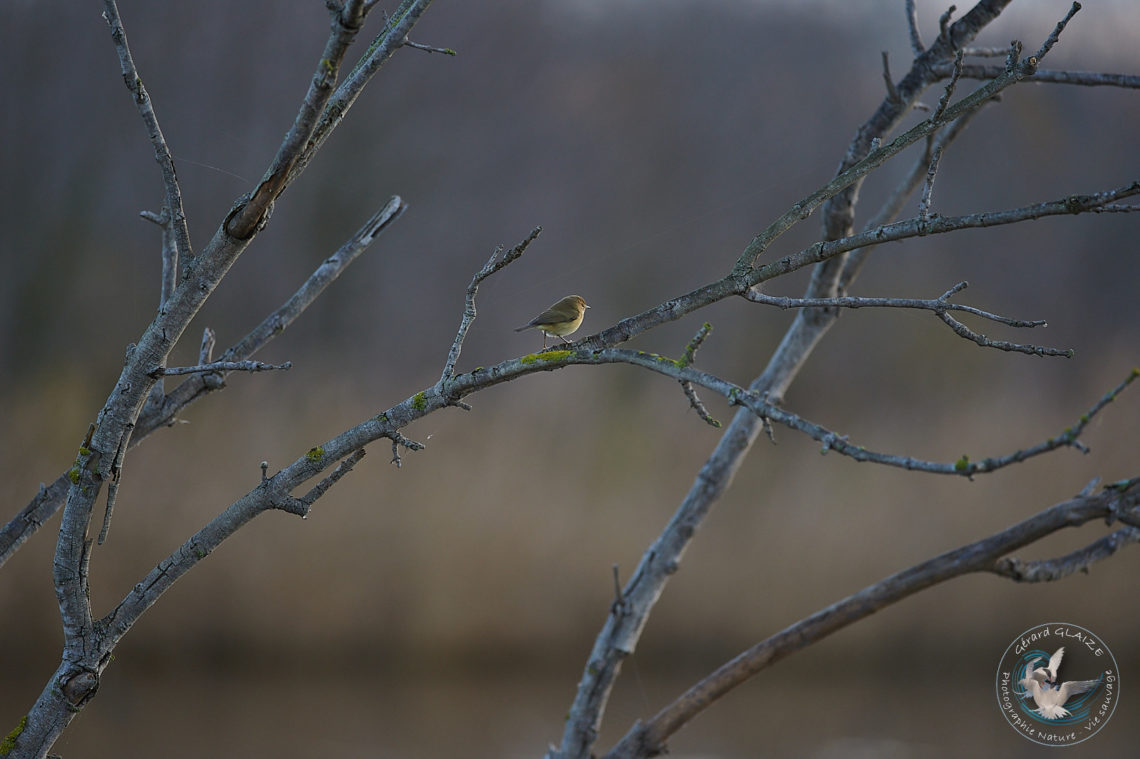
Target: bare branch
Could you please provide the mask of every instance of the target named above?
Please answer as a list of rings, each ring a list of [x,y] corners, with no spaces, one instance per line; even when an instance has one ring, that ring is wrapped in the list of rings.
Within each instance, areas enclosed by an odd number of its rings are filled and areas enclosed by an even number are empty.
[[[129,425],[119,442],[117,450],[109,472],[111,479],[109,483],[103,523],[97,541],[98,545],[103,545],[108,534],[116,500],[118,487],[121,477],[123,462],[128,449],[131,435],[133,431],[133,425]]]
[[[905,6],[911,49],[915,58],[919,57],[925,52],[925,47],[922,41],[918,25],[918,19],[916,7],[914,0],[906,0]]]
[[[304,519],[307,514],[307,509],[356,465],[366,454],[365,449],[361,448],[351,454],[340,462],[331,474],[324,478],[306,494],[299,499],[306,508],[306,513],[301,515]]]
[[[274,337],[286,329],[330,285],[406,210],[407,206],[399,196],[393,196],[383,207],[374,214],[334,253],[326,259],[322,263],[296,292],[279,308],[263,320],[258,326],[222,355],[221,360],[244,360],[258,351]]]
[[[711,416],[707,409],[697,395],[692,383],[687,381],[680,382],[683,391],[691,406],[702,420],[711,426],[717,428],[721,428],[722,424],[719,420]]]
[[[204,328],[199,351],[199,364],[207,364],[212,362],[213,351],[216,343],[216,333],[209,327]]]
[[[288,361],[277,365],[251,360],[244,361],[218,361],[207,364],[187,367],[158,367],[152,371],[152,375],[163,376],[240,371],[251,372],[257,372],[279,370],[288,370],[292,367],[292,363]]]
[[[335,6],[330,10],[335,22],[330,25],[330,33],[302,104],[291,127],[285,136],[270,166],[256,188],[232,210],[223,225],[226,234],[236,240],[249,240],[267,221],[273,203],[296,175],[294,169],[310,145],[319,120],[333,93],[345,53],[361,27],[367,10],[362,0],[350,0],[342,7]]]
[[[1052,48],[1059,40],[1060,35],[1076,13],[1080,11],[1082,7],[1079,2],[1073,2],[1068,12],[1064,18],[1058,22],[1054,29],[1042,44],[1038,50],[1031,58],[1031,62],[1034,66],[1042,59],[1043,59]]]
[[[944,311],[938,314],[939,318],[949,326],[957,334],[965,339],[971,340],[980,346],[1011,352],[1018,352],[1032,355],[1071,358],[1075,355],[1073,349],[1059,349],[1023,343],[1016,343],[998,340],[992,340],[985,335],[973,331]]]
[[[945,87],[943,92],[933,113],[930,117],[932,121],[940,118],[945,111],[947,107],[955,89],[961,73],[963,51],[959,48],[956,52],[953,64],[953,71],[949,81]]]
[[[1004,57],[1008,55],[1009,47],[971,47],[962,48],[965,56],[976,57]]]
[[[1086,72],[1038,69],[1034,74],[1026,77],[1023,81],[1089,86],[1108,86],[1127,89],[1140,89],[1140,76],[1109,73]],[[990,80],[1006,69],[999,66],[963,65],[961,77],[978,80]],[[950,70],[944,65],[938,65],[935,70],[940,74],[949,76]]]
[[[887,90],[887,99],[892,102],[897,102],[901,103],[902,99],[895,85],[890,71],[889,62],[889,57],[887,51],[882,51],[881,53],[884,82]]]
[[[681,379],[680,384],[686,397],[701,419],[711,426],[718,428],[722,426],[721,422],[710,415],[707,409],[700,400],[691,382]],[[679,368],[684,368],[691,365],[695,359],[695,355],[701,345],[711,332],[713,326],[709,323],[705,322],[688,344],[682,357],[677,363]]]
[[[661,535],[646,551],[628,586],[636,596],[631,613],[609,618],[597,636],[566,721],[560,747],[548,753],[551,759],[587,756],[598,734],[602,713],[622,660],[635,648],[651,610],[700,524],[727,487],[761,428],[755,417],[742,412],[736,414]],[[924,53],[897,86],[903,103],[883,102],[872,117],[857,129],[834,182],[795,205],[750,243],[727,278],[730,283],[745,280],[735,291],[739,294],[761,281],[752,270],[758,258],[776,238],[823,203],[824,236],[830,240],[851,235],[858,187],[871,162],[889,157],[903,146],[940,130],[941,124],[925,122],[890,143],[867,150],[875,140],[893,128],[934,78],[930,65],[953,56],[953,49],[970,43],[979,31],[1000,14],[1006,2],[979,2]],[[763,372],[749,388],[778,402],[811,351],[834,321],[834,317],[815,316],[826,312],[806,311],[798,315]],[[948,108],[944,116],[947,122],[976,109],[1011,84],[1018,70],[1031,73],[1034,67],[1021,66],[1004,73]],[[815,269],[808,291],[809,298],[833,296],[846,266],[839,260]],[[626,339],[645,323],[659,317],[642,315],[623,321],[586,342],[587,346]],[[693,292],[696,301],[733,288],[731,284],[718,283]],[[667,303],[669,315],[680,305],[674,300]],[[875,243],[868,239],[861,247]]]
[[[1032,583],[1057,581],[1077,572],[1087,573],[1093,564],[1108,558],[1127,545],[1140,542],[1140,529],[1133,527],[1126,527],[1101,538],[1083,548],[1052,560],[1024,561],[1016,557],[1006,557],[995,562],[989,571],[995,574],[1020,582]]]
[[[795,204],[752,240],[738,259],[732,273],[738,276],[745,276],[760,255],[787,230],[810,215],[816,208],[862,178],[902,150],[922,138],[935,132],[945,124],[979,107],[1003,90],[1033,72],[1034,66],[1019,63],[955,103],[946,107],[942,112],[923,121],[888,143],[871,150],[862,158],[823,187]]]
[[[996,322],[1019,328],[1030,328],[1048,325],[1044,320],[1025,321],[999,315],[970,306],[955,304],[949,301],[950,297],[966,288],[969,283],[962,281],[935,299],[877,298],[872,297],[796,298],[766,295],[753,289],[746,292],[743,297],[752,302],[783,308],[896,308],[919,309],[932,311],[949,324],[957,334],[985,346],[1037,355],[1072,357],[1073,353],[1071,349],[1062,350],[1031,345],[997,342],[991,340],[970,330],[954,319],[947,320],[947,311],[958,311],[972,314]]]
[[[942,154],[942,148],[936,147],[933,151],[930,160],[923,191],[920,197],[919,210],[919,219],[925,222],[929,220],[933,188],[935,177]]]
[[[880,208],[864,225],[864,232],[886,225],[895,219],[921,181],[923,174],[927,171],[932,154],[937,150],[944,151],[965,129],[981,109],[975,109],[942,128],[937,134],[928,136],[926,148],[923,155],[916,159],[907,175],[899,182]],[[838,292],[846,292],[861,269],[870,253],[876,246],[872,244],[857,248],[848,255],[837,281]],[[994,98],[990,103],[995,102],[998,98]]]
[[[402,459],[399,453],[399,446],[403,446],[407,450],[420,451],[425,449],[425,444],[408,439],[396,430],[392,430],[387,436],[391,439],[392,447],[392,458],[390,463],[395,464],[397,468],[401,468],[402,464]]]
[[[444,55],[453,56],[457,55],[456,51],[450,48],[435,47],[419,43],[414,42],[409,39],[405,39],[403,44],[410,47],[430,53],[439,53]]]
[[[168,277],[172,285],[176,272],[179,258],[188,259],[193,255],[191,247],[180,187],[171,153],[161,130],[148,93],[134,63],[115,0],[105,0],[103,17],[110,27],[112,38],[119,56],[121,72],[125,83],[134,100],[145,125],[162,174],[165,194],[163,213],[158,217],[148,216],[144,217],[161,225],[164,229],[164,251],[172,245],[172,271],[167,272],[168,255],[164,252],[163,299],[164,303],[174,288],[167,289]]]
[[[818,242],[796,253],[756,268],[744,281],[754,285],[852,250],[874,244],[959,230],[1003,225],[1052,216],[1097,212],[1121,199],[1140,195],[1140,179],[1111,190],[1085,195],[1072,195],[1065,198],[994,212],[987,212],[952,217],[932,216],[925,222],[916,217],[852,235],[838,240]],[[1122,206],[1121,209],[1134,208],[1140,210],[1140,206]]]
[[[466,291],[464,313],[457,333],[449,352],[439,381],[444,382],[452,377],[462,350],[462,346],[471,325],[476,317],[475,298],[479,286],[484,280],[519,258],[542,231],[542,227],[535,227],[527,237],[504,255],[502,246],[496,248],[484,266],[474,276]]]
[[[939,17],[939,27],[940,29],[939,40],[947,44],[954,44],[950,32],[950,20],[956,9],[956,5],[950,5],[946,11]]]
[[[344,272],[407,207],[399,196],[394,196],[332,255],[324,261],[286,303],[271,314],[256,328],[223,354],[222,361],[243,361],[259,350],[288,327],[322,292]],[[44,489],[23,509],[0,530],[0,566],[62,505],[70,483],[65,471],[48,488]],[[131,440],[132,447],[163,425],[170,424],[178,412],[206,394],[224,386],[222,376],[212,372],[192,376],[166,395],[161,406],[145,408],[135,425]],[[213,332],[203,335],[203,351],[208,340],[212,351]]]
[[[310,137],[289,173],[289,182],[301,172],[343,119],[366,85],[398,48],[403,46],[411,30],[430,4],[432,0],[402,0],[396,11],[389,16],[384,27],[327,102]],[[375,3],[367,3],[366,12],[374,7]]]
[[[687,345],[682,358],[677,362],[679,367],[683,368],[694,364],[696,353],[699,349],[712,330],[712,324],[705,322]]]
[[[834,449],[850,456],[853,449],[831,432],[803,420],[730,383],[659,356],[638,351],[609,349],[598,351],[557,350],[506,361],[482,371],[454,376],[444,392],[439,385],[423,390],[403,402],[317,446],[272,477],[262,480],[254,489],[235,502],[153,570],[100,625],[108,636],[101,642],[109,651],[148,607],[169,588],[171,584],[230,535],[264,510],[281,509],[301,514],[305,512],[289,493],[303,482],[381,437],[417,451],[424,445],[406,439],[397,431],[411,422],[455,402],[457,398],[531,373],[577,364],[627,363],[643,367],[723,393],[731,401],[787,426],[809,432]],[[1059,439],[1001,459],[989,459],[973,464],[949,465],[955,474],[985,472],[1065,444],[1070,444],[1086,423],[1140,373],[1135,370],[1129,379],[1099,401],[1079,423]],[[98,460],[81,453],[75,477],[83,483],[98,466]],[[624,651],[628,642],[614,641],[615,651]],[[670,562],[671,551],[662,551],[660,558]],[[1106,489],[1117,495],[1128,491],[1115,487]],[[639,575],[629,581],[635,587]]]
[[[1060,530],[1113,514],[1119,510],[1133,510],[1140,504],[1140,489],[1123,492],[1105,490],[1094,496],[1080,497],[1058,504],[989,537],[948,552],[886,578],[804,619],[748,649],[693,686],[646,723],[637,723],[605,757],[611,759],[654,756],[664,752],[666,740],[719,698],[779,660],[878,611],[932,586],[969,573],[991,571],[999,557]]]

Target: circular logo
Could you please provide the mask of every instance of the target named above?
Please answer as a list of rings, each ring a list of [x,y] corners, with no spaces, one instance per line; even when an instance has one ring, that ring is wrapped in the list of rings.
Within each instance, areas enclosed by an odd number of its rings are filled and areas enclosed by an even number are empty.
[[[1047,746],[1069,746],[1087,740],[1101,730],[1112,716],[1119,698],[1120,676],[1115,659],[1104,641],[1086,629],[1070,623],[1050,622],[1031,627],[1015,639],[1006,650],[998,666],[996,676],[996,693],[999,707],[1009,725],[1028,740]]]

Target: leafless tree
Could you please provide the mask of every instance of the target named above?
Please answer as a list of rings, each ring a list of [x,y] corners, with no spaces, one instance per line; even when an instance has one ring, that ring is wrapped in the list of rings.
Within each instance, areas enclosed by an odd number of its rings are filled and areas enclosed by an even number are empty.
[[[481,283],[521,257],[540,234],[537,228],[513,249],[496,249],[467,288],[460,324],[436,382],[305,452],[272,476],[263,462],[260,484],[239,497],[152,569],[104,618],[94,618],[89,593],[89,559],[107,535],[128,451],[193,403],[221,388],[229,372],[289,369],[252,360],[253,355],[292,323],[405,209],[398,196],[385,203],[276,310],[244,338],[215,358],[213,332],[204,333],[197,366],[169,367],[170,353],[231,266],[269,221],[274,202],[305,168],[382,65],[403,46],[448,53],[407,38],[431,0],[404,0],[346,74],[343,63],[376,0],[329,1],[330,31],[303,102],[265,174],[252,191],[238,198],[202,251],[192,251],[174,163],[132,55],[114,0],[106,0],[105,14],[126,86],[147,128],[166,189],[160,213],[144,212],[162,231],[163,272],[159,312],[128,350],[121,374],[69,467],[0,530],[0,562],[7,560],[57,509],[64,508],[52,571],[65,639],[60,664],[27,714],[0,747],[0,755],[42,758],[79,711],[94,697],[117,644],[171,585],[262,512],[280,510],[302,516],[363,457],[367,445],[386,438],[396,465],[404,451],[424,448],[400,432],[411,423],[446,407],[467,408],[466,397],[520,377],[573,365],[628,364],[675,379],[701,419],[719,428],[697,393],[718,394],[739,408],[674,515],[617,595],[587,662],[559,745],[548,750],[550,759],[591,756],[611,689],[690,542],[759,436],[779,426],[807,435],[835,454],[910,470],[972,478],[1063,448],[1083,449],[1080,433],[1140,372],[1135,370],[1088,409],[1073,410],[1078,422],[1045,441],[992,458],[939,462],[869,449],[782,406],[782,398],[813,350],[844,309],[879,308],[928,310],[959,336],[985,348],[1055,357],[1072,355],[1064,348],[989,338],[957,318],[964,314],[1019,330],[1043,325],[956,302],[967,283],[955,283],[935,298],[850,297],[851,285],[877,244],[1062,215],[1133,212],[1140,206],[1123,202],[1140,193],[1140,181],[1011,208],[945,217],[934,211],[935,178],[956,138],[974,117],[1007,89],[1026,81],[1137,88],[1138,77],[1047,70],[1041,66],[1080,6],[1076,4],[1029,56],[1018,41],[999,53],[1005,62],[990,66],[996,51],[970,47],[977,34],[999,15],[1009,0],[982,0],[956,21],[948,10],[932,43],[923,42],[913,1],[905,3],[914,60],[906,74],[896,81],[884,63],[885,96],[873,115],[857,128],[834,179],[794,204],[752,239],[725,275],[572,343],[463,373],[457,370]],[[1083,491],[1005,529],[892,575],[764,639],[697,683],[653,717],[634,726],[605,756],[644,757],[662,753],[670,736],[721,696],[774,662],[905,597],[965,573],[988,572],[1019,582],[1054,581],[1086,568],[1140,538],[1140,476]],[[620,347],[631,338],[730,298],[799,312],[762,374],[746,385],[696,369],[695,356],[712,329],[704,323],[678,359]],[[863,179],[911,146],[918,146],[912,169],[862,230],[854,229],[854,211]],[[1010,553],[1061,529],[1104,519],[1106,533],[1079,551],[1047,561],[1021,562]],[[777,260],[764,258],[774,241],[818,211],[823,226],[817,242]],[[802,299],[763,293],[765,282],[813,266],[810,284]],[[905,115],[922,106],[928,114],[914,126],[893,137]],[[895,220],[916,192],[920,203],[915,217]],[[937,102],[924,107],[918,99],[934,88]],[[187,377],[167,391],[167,376]],[[102,512],[97,541],[91,528]],[[982,84],[964,93],[971,78]]]

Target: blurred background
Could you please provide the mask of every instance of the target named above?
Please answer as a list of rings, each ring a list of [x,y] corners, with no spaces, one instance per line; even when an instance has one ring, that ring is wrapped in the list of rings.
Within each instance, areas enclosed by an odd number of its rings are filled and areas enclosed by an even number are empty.
[[[582,335],[723,275],[754,233],[832,175],[853,133],[884,97],[879,51],[888,51],[896,80],[911,60],[902,2],[509,1],[433,4],[411,38],[459,51],[455,58],[404,49],[382,71],[193,324],[172,363],[193,364],[202,328],[213,327],[224,350],[279,304],[392,193],[411,208],[300,320],[256,358],[294,363],[292,372],[240,376],[128,454],[111,537],[92,557],[92,605],[103,615],[159,560],[258,480],[260,460],[278,470],[321,441],[425,388],[437,378],[462,313],[464,288],[494,248],[545,230],[523,259],[483,285],[461,371],[538,349],[540,335],[511,331],[562,295],[580,292],[592,305]],[[674,383],[626,366],[545,372],[471,397],[472,410],[435,413],[404,432],[428,446],[395,469],[382,443],[303,520],[274,512],[256,520],[174,587],[124,640],[96,698],[54,747],[63,756],[535,757],[557,739],[591,645],[612,601],[612,565],[626,577],[673,512],[719,435],[696,417]],[[161,182],[142,124],[124,88],[99,3],[12,1],[0,7],[4,88],[0,182],[0,491],[5,521],[65,468],[157,304],[159,231],[137,213],[161,208]],[[971,321],[995,338],[1075,349],[1071,361],[979,349],[924,312],[845,313],[790,389],[786,407],[872,448],[945,461],[1002,454],[1058,434],[1140,362],[1138,218],[1107,213],[929,238],[880,248],[852,292],[856,295],[934,297],[964,278],[971,286],[957,301],[1050,325],[1030,333]],[[1077,492],[1096,476],[1107,482],[1140,473],[1140,389],[1131,389],[1095,420],[1083,436],[1092,453],[1065,450],[970,482],[855,464],[786,429],[758,444],[673,577],[611,700],[599,750],[741,649],[886,575],[1007,526]],[[1006,646],[1027,627],[1055,619],[1089,627],[1113,648],[1124,678],[1116,720],[1066,756],[1132,756],[1140,731],[1131,680],[1139,677],[1140,550],[1133,548],[1065,582],[1030,587],[979,575],[928,590],[776,665],[702,715],[670,743],[675,757],[1037,755],[1041,750],[1008,729],[994,703],[993,672]],[[202,247],[237,196],[255,185],[291,122],[327,35],[323,2],[120,3],[128,39],[178,165],[194,245]],[[984,111],[942,160],[933,210],[946,215],[1010,207],[1122,185],[1140,176],[1140,97],[1133,91],[1024,84]],[[58,515],[0,570],[0,726],[16,723],[58,662],[61,635],[50,575]],[[744,385],[760,372],[794,314],[730,301],[638,338],[633,347],[677,356],[704,319],[715,325],[698,365]],[[1048,67],[1140,73],[1140,14],[1123,1],[1087,3],[1047,60]],[[977,43],[1036,49],[1069,4],[1015,2]],[[1093,524],[1046,540],[1018,555],[1041,559],[1074,550],[1106,532]],[[860,224],[914,159],[908,153],[865,184]],[[788,233],[768,255],[785,255],[817,239],[815,217]],[[943,5],[918,2],[922,33],[932,41]],[[768,286],[768,293],[800,294],[805,273]],[[709,396],[710,412],[727,421],[732,410]]]

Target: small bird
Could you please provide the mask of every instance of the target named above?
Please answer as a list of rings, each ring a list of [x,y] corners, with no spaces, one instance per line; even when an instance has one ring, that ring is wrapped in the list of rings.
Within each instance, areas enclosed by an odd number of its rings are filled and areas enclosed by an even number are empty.
[[[1023,678],[1019,683],[1025,688],[1026,694],[1032,696],[1039,709],[1033,710],[1046,719],[1057,719],[1069,716],[1071,712],[1063,707],[1071,697],[1092,690],[1100,684],[1100,680],[1068,681],[1058,684],[1057,675],[1065,648],[1060,648],[1052,655],[1047,668],[1033,666],[1044,659],[1037,659],[1027,665]]]
[[[572,295],[563,298],[554,304],[527,324],[517,328],[516,332],[525,330],[534,327],[543,333],[544,348],[546,348],[546,335],[558,336],[565,343],[571,343],[563,336],[571,334],[579,328],[584,318],[585,309],[590,308],[582,297],[577,295]]]

